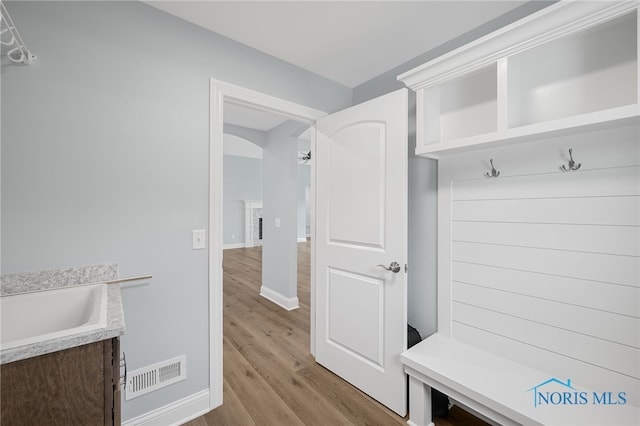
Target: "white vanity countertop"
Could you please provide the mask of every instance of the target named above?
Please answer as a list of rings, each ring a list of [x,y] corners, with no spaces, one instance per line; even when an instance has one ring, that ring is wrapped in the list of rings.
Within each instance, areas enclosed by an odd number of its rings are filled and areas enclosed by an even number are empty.
[[[106,327],[42,341],[37,343],[5,349],[0,347],[0,365],[58,351],[117,337],[125,333],[125,324],[120,284],[108,284],[107,289],[107,312]],[[0,294],[5,295],[15,294],[24,291],[59,288],[84,282],[93,283],[111,280],[118,277],[118,264],[105,264],[59,270],[53,270],[30,273],[11,274],[2,276]]]
[[[76,334],[55,339],[48,340],[34,344],[16,347],[0,351],[0,364],[3,364],[58,351],[117,337],[125,333],[125,325],[121,293],[119,284],[108,284],[107,317],[107,324],[105,328]]]

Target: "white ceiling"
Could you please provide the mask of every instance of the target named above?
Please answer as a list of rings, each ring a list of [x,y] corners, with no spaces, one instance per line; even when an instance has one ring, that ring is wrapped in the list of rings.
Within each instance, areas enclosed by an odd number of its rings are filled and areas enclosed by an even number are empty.
[[[455,1],[207,1],[144,1],[152,6],[344,85],[354,87],[527,2],[525,1],[500,0],[496,1],[477,0]]]

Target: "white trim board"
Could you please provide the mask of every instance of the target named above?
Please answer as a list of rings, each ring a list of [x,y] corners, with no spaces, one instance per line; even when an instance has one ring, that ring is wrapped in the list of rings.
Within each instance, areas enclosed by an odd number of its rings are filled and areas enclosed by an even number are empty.
[[[250,247],[245,244],[247,243],[232,243],[228,244],[224,244],[223,246],[223,250],[232,249],[243,248],[248,247]]]
[[[208,412],[209,410],[209,389],[204,390],[141,415],[129,420],[123,422],[122,426],[147,426],[164,425],[169,426],[180,425],[185,423]]]
[[[289,311],[299,308],[299,302],[297,297],[291,298],[287,298],[279,293],[272,290],[264,286],[261,286],[260,295],[270,301],[280,306]]]
[[[224,126],[223,113],[225,102],[280,114],[301,122],[312,124],[319,118],[325,116],[324,112],[272,96],[220,81],[211,78],[210,83],[210,147],[209,170],[210,187],[209,200],[209,332],[210,337],[209,356],[209,370],[210,410],[222,405],[223,394],[223,335],[222,326],[223,320],[222,263],[223,241],[223,144]],[[311,342],[315,337],[315,323],[313,315],[313,306],[311,306]],[[312,305],[314,284],[312,277],[311,285]],[[312,199],[314,193],[312,176]]]

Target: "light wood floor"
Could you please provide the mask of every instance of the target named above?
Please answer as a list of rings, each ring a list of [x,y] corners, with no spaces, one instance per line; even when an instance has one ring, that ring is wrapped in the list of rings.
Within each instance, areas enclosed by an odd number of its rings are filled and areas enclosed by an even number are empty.
[[[309,352],[309,297],[310,243],[298,244],[298,293],[300,308],[289,312],[259,296],[261,281],[261,248],[224,250],[224,372],[223,405],[207,414],[187,423],[188,426],[216,426],[220,425],[239,426],[261,425],[274,426],[303,425],[406,425],[407,418],[400,417],[315,362]],[[455,407],[446,419],[437,419],[436,426],[478,425],[485,424]]]

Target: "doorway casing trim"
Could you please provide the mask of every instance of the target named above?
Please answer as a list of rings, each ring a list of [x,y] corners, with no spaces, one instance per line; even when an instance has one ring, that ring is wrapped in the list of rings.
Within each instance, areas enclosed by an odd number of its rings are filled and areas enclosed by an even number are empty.
[[[223,403],[223,274],[222,270],[223,234],[223,149],[224,103],[228,102],[237,105],[279,114],[297,121],[314,125],[316,120],[328,113],[272,96],[214,79],[210,79],[209,198],[209,296],[208,305],[209,327],[209,367],[210,411]],[[311,233],[312,237],[311,252],[311,270],[310,331],[311,353],[315,354],[315,334],[314,255],[315,251],[313,235],[315,234],[315,170],[313,160],[311,166]],[[311,131],[311,148],[315,149],[315,131]]]

